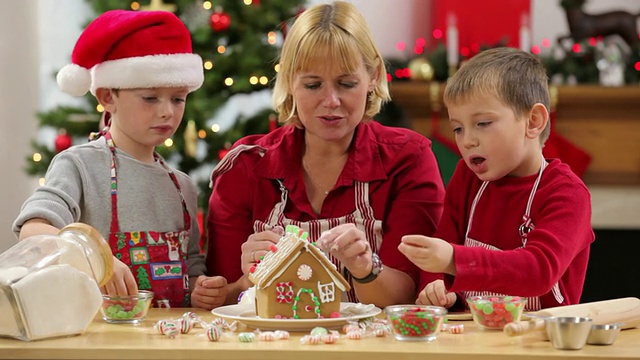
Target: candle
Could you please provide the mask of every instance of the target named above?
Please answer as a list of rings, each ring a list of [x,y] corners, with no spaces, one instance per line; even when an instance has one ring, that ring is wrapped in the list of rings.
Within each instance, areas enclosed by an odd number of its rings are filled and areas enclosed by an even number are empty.
[[[448,14],[447,35],[447,63],[450,68],[457,67],[459,55],[458,34],[458,30],[456,24],[456,18],[454,14]]]
[[[519,34],[519,48],[526,52],[531,52],[531,34],[529,26],[529,18],[528,14],[524,13],[521,16],[521,22]]]

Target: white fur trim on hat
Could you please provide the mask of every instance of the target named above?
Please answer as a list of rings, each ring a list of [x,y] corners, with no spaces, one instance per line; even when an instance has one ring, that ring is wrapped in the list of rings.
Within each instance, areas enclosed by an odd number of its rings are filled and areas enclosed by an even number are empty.
[[[76,64],[67,64],[60,70],[56,76],[56,80],[61,90],[68,94],[75,96],[81,96],[85,94],[89,91],[91,84],[91,74],[89,70]]]
[[[202,58],[198,54],[182,53],[181,54],[159,55],[154,55],[139,57],[133,57],[103,62],[91,68],[91,93],[95,95],[96,88],[130,89],[141,88],[172,87],[188,87],[190,92],[198,89],[204,81]]]

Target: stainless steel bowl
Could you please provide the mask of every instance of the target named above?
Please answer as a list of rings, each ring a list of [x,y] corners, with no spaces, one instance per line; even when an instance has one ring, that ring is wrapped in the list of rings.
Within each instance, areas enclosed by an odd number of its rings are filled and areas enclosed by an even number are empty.
[[[614,343],[618,335],[621,330],[621,324],[606,324],[604,325],[592,325],[589,335],[587,339],[587,343],[593,345],[610,345]]]
[[[591,330],[592,322],[592,318],[578,317],[553,317],[547,319],[545,323],[547,334],[554,348],[564,350],[579,350],[583,348],[586,343],[587,339]]]

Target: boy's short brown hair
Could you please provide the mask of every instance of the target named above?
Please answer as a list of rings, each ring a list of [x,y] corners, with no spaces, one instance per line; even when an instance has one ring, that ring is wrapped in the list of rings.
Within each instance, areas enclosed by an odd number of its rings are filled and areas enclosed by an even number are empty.
[[[459,70],[448,81],[444,93],[444,102],[447,106],[470,98],[479,94],[486,94],[495,96],[507,105],[512,108],[516,115],[522,115],[530,111],[535,103],[542,103],[549,113],[550,109],[550,98],[548,86],[548,76],[545,68],[539,58],[534,55],[515,48],[500,47],[483,51],[461,66]],[[550,131],[550,121],[539,137],[542,144],[548,139]]]

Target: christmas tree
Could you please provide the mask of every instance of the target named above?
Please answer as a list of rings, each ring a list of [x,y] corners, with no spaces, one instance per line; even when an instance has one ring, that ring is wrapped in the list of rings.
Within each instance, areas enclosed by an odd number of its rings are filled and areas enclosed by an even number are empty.
[[[97,15],[109,10],[117,9],[173,11],[182,20],[191,32],[194,52],[200,55],[204,62],[205,80],[202,88],[189,95],[182,124],[172,138],[157,149],[170,163],[197,180],[201,188],[200,205],[204,209],[209,195],[208,173],[231,144],[244,135],[267,132],[276,125],[276,117],[268,103],[270,85],[276,74],[278,53],[287,30],[296,15],[303,11],[304,0],[219,0],[213,1],[191,0],[144,0],[140,1],[122,0],[87,0]],[[65,106],[60,106],[48,112],[38,114],[40,127],[52,127],[59,131],[53,147],[33,141],[34,155],[28,158],[27,173],[43,176],[53,156],[72,145],[74,141],[85,141],[91,132],[99,131],[101,108],[92,95],[86,95],[86,106],[80,108]],[[241,94],[262,94],[262,108],[254,109],[252,114],[236,116],[232,119],[219,119],[219,112],[234,96]],[[226,127],[219,121],[225,121],[229,123]]]

